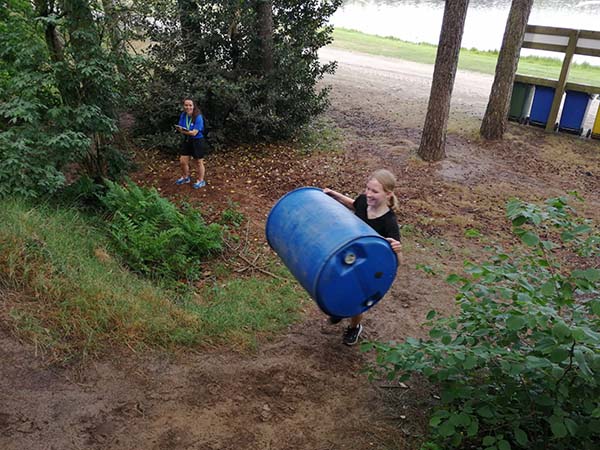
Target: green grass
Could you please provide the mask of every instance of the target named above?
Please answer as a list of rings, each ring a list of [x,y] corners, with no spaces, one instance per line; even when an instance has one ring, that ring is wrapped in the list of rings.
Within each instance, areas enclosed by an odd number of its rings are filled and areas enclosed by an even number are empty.
[[[189,306],[187,309],[201,316],[205,332],[212,340],[252,348],[257,344],[256,337],[287,327],[299,318],[299,308],[303,303],[302,299],[307,297],[300,294],[296,283],[290,282],[286,283],[273,279],[268,279],[246,278],[248,279],[232,279],[223,283],[216,282],[202,291],[202,301],[198,304]]]
[[[186,347],[218,342],[249,349],[256,344],[256,337],[277,332],[298,318],[305,297],[293,282],[271,278],[226,280],[197,292],[186,289],[177,292],[172,288],[158,286],[127,271],[114,256],[108,253],[109,241],[102,231],[75,210],[48,206],[34,206],[14,200],[2,200],[0,204],[0,289],[16,292],[5,304],[9,311],[8,319],[18,334],[59,359],[78,358],[101,353],[117,346],[135,348],[154,347],[165,348]]]
[[[336,28],[333,33],[334,40],[333,46],[339,48],[371,54],[397,58],[427,64],[434,64],[437,50],[437,46],[423,43],[412,43],[389,37],[381,37],[341,28]],[[561,69],[562,61],[550,58],[529,56],[520,58],[518,70],[519,74],[551,79],[558,79]],[[498,55],[497,51],[484,51],[461,49],[459,61],[459,68],[494,75]],[[572,64],[568,81],[577,83],[600,86],[600,67],[585,64]]]

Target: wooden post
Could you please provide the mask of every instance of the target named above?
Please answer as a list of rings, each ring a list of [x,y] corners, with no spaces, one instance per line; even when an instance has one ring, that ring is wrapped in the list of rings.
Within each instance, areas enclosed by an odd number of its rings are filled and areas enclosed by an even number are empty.
[[[556,86],[555,94],[548,119],[545,129],[546,131],[551,132],[554,130],[554,126],[557,120],[559,110],[562,99],[564,93],[568,75],[570,70],[571,62],[577,46],[577,42],[579,38],[580,30],[569,30],[569,40],[563,62],[559,79]]]

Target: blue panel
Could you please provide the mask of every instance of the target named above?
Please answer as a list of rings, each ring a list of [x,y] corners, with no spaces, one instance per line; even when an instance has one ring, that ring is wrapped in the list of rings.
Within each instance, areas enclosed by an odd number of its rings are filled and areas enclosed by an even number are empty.
[[[567,91],[559,124],[559,130],[564,131],[570,131],[579,134],[581,131],[583,120],[588,107],[591,97],[588,93],[573,91]]]
[[[309,187],[295,190],[282,197],[273,207],[267,220],[266,234],[269,244],[303,287],[326,314],[342,317],[350,317],[367,310],[381,299],[393,282],[397,267],[397,259],[388,242],[341,204],[318,189]]]
[[[536,86],[529,119],[530,123],[536,125],[545,126],[547,123],[556,89],[550,87],[542,86]]]

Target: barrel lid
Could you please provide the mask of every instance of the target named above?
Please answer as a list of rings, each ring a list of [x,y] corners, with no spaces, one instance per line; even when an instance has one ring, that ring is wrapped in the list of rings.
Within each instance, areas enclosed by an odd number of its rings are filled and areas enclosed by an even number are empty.
[[[315,283],[316,301],[320,308],[328,315],[340,317],[351,317],[366,311],[380,301],[389,289],[395,277],[397,268],[397,259],[388,242],[380,236],[368,236],[358,238],[344,245],[332,254],[324,264]]]

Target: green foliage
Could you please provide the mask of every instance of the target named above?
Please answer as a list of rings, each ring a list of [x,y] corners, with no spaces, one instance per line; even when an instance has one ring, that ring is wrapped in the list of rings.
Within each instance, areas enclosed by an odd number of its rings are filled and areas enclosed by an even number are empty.
[[[600,272],[598,265],[600,238],[597,227],[589,221],[577,217],[564,198],[548,199],[543,207],[514,200],[508,202],[507,213],[515,233],[526,246],[521,250],[510,253],[497,248],[490,261],[480,264],[465,262],[465,276],[452,274],[447,281],[460,287],[457,297],[460,310],[457,316],[438,318],[434,310],[427,315],[431,329],[427,340],[408,339],[401,345],[370,343],[367,348],[376,349],[378,368],[391,379],[398,377],[403,380],[416,373],[423,375],[441,389],[441,402],[430,419],[431,441],[428,448],[543,449],[595,449],[600,438]]]
[[[190,208],[181,211],[170,201],[160,196],[155,189],[142,188],[130,181],[125,187],[108,181],[108,190],[101,200],[112,215],[110,222],[110,231],[117,249],[132,270],[148,276],[174,280],[192,280],[197,278],[200,272],[199,263],[205,258],[220,251],[222,243],[221,228],[218,224],[206,225],[198,212]]]
[[[244,214],[239,210],[239,203],[231,201],[229,198],[228,202],[228,206],[221,214],[220,223],[224,225],[228,225],[232,226],[236,228],[240,226],[244,222],[245,218]]]
[[[21,336],[35,342],[36,347],[61,359],[76,356],[81,357],[99,352],[116,344],[134,347],[141,345],[164,347],[182,344],[178,337],[185,331],[190,338],[185,344],[199,343],[198,317],[175,307],[169,300],[174,294],[124,270],[107,250],[110,242],[101,231],[93,226],[73,208],[54,208],[47,205],[32,206],[21,200],[0,199],[0,286],[22,294],[15,301],[5,303],[12,319],[6,323],[14,326]]]
[[[10,0],[5,7],[0,9],[0,199],[12,193],[32,198],[43,192],[54,192],[64,181],[64,176],[58,168],[69,162],[73,155],[81,154],[89,142],[86,136],[58,125],[50,126],[60,107],[60,99],[47,64],[49,55],[38,27],[34,21],[30,3]]]
[[[93,209],[100,206],[100,199],[105,193],[107,188],[105,184],[97,183],[88,176],[84,175],[74,182],[62,189],[55,199],[63,204],[77,206],[82,209],[89,207]]]
[[[152,42],[146,64],[139,70],[138,125],[141,134],[150,134],[169,131],[180,112],[182,98],[190,96],[197,101],[211,125],[211,140],[219,142],[250,142],[258,140],[287,138],[321,112],[327,106],[327,90],[316,90],[316,83],[326,73],[331,73],[335,67],[331,64],[320,65],[317,52],[319,48],[331,42],[331,27],[326,23],[342,0],[317,1],[273,0],[273,70],[266,74],[261,69],[261,55],[254,2],[242,2],[238,0],[183,1],[155,0],[150,2],[136,2],[140,27],[144,31],[146,39]],[[160,21],[148,19],[160,17]]]
[[[127,167],[122,155],[114,146],[112,140],[117,129],[116,116],[124,85],[123,75],[116,69],[119,62],[126,61],[121,57],[117,58],[114,51],[106,48],[102,39],[102,33],[106,24],[100,15],[95,15],[91,8],[98,8],[95,2],[75,1],[54,3],[36,2],[37,11],[33,9],[32,3],[19,0],[6,0],[0,9],[0,198],[15,194],[30,198],[54,192],[65,183],[64,171],[75,168],[96,178],[117,176]]]
[[[283,267],[269,269],[287,280],[254,278],[206,283],[197,293],[180,283],[173,288],[161,287],[124,269],[110,251],[110,242],[100,226],[90,224],[99,220],[96,216],[85,217],[77,209],[28,204],[20,200],[0,199],[0,290],[8,290],[15,294],[3,298],[3,307],[8,313],[3,325],[13,327],[19,336],[35,344],[38,350],[59,360],[92,356],[120,348],[142,349],[146,347],[171,348],[201,345],[208,342],[224,344],[244,349],[255,346],[257,338],[276,332],[298,318],[305,294],[296,289],[296,284],[288,282],[289,273],[282,273]]]

